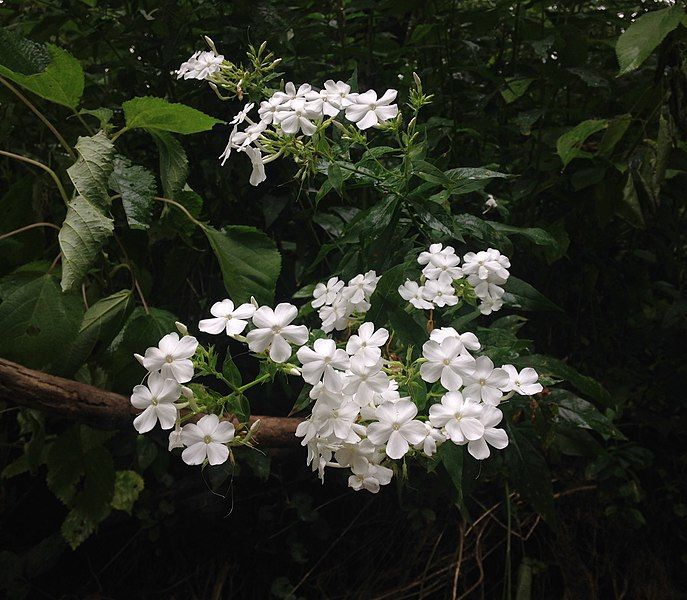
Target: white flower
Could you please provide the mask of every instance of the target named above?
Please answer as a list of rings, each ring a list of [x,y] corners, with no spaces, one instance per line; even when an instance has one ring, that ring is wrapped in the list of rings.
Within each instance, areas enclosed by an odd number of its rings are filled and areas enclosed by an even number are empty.
[[[424,284],[423,294],[425,299],[439,307],[452,306],[456,305],[458,301],[455,291],[451,283],[445,283],[438,280],[429,280]]]
[[[397,95],[397,91],[389,88],[382,97],[378,99],[375,91],[371,90],[358,95],[355,99],[353,104],[349,105],[346,109],[345,115],[348,120],[357,124],[359,129],[365,130],[387,120],[394,118],[398,115],[398,108],[397,104],[391,104],[395,99]]]
[[[258,185],[266,179],[265,169],[262,155],[260,150],[251,146],[247,146],[244,151],[248,154],[252,164],[252,171],[249,179],[249,183],[254,186]]]
[[[486,251],[482,251],[477,253],[470,252],[465,255],[463,261],[463,271],[465,275],[475,274],[481,280],[488,280],[493,283],[505,283],[509,275],[507,269],[511,266],[508,258],[504,256],[497,250],[490,248]]]
[[[143,366],[151,372],[159,371],[164,378],[172,378],[181,384],[190,381],[193,376],[193,364],[191,358],[195,353],[198,345],[196,338],[191,336],[185,336],[180,339],[178,333],[171,333],[164,336],[160,341],[158,347],[151,347],[147,349],[142,362]]]
[[[274,96],[269,99],[261,102],[258,112],[262,123],[269,125],[273,123],[276,114],[282,104],[279,98]]]
[[[294,305],[287,303],[279,303],[274,310],[266,306],[258,308],[251,319],[256,328],[247,334],[247,340],[250,351],[259,353],[265,351],[268,347],[270,357],[274,362],[281,363],[286,362],[291,355],[291,348],[289,342],[300,346],[306,343],[308,336],[308,328],[303,325],[298,326],[289,324],[297,317],[298,311]]]
[[[467,441],[477,440],[484,435],[484,424],[479,420],[483,407],[469,399],[464,399],[462,394],[456,390],[443,395],[440,404],[433,404],[429,410],[429,421],[434,427],[444,428],[450,439],[457,444],[463,444]]]
[[[478,307],[482,315],[488,315],[496,311],[500,310],[503,305],[503,301],[500,299],[488,298],[486,299],[482,299],[481,303]]]
[[[465,387],[463,391],[466,398],[470,398],[476,401],[482,400],[485,404],[497,405],[503,395],[501,390],[509,385],[509,374],[501,368],[494,368],[494,364],[488,356],[482,356],[475,359],[474,371],[464,375],[464,383]]]
[[[340,292],[344,286],[344,282],[337,277],[333,277],[328,280],[326,284],[322,283],[318,283],[314,289],[313,294],[314,299],[311,303],[312,308],[318,308],[324,305],[332,305],[337,298]]]
[[[181,435],[182,431],[178,424],[169,434],[169,438],[168,449],[171,452],[175,448],[183,448],[184,446]]]
[[[286,108],[290,108],[293,101],[297,99],[305,100],[306,95],[312,90],[310,84],[301,84],[297,90],[292,82],[286,83],[284,92],[278,91],[271,97],[280,102],[281,106]]]
[[[184,426],[181,434],[183,443],[188,447],[182,453],[182,460],[188,465],[201,465],[206,458],[211,466],[225,463],[229,456],[229,449],[225,444],[233,440],[235,435],[235,427],[231,422],[227,421],[220,422],[218,416],[213,414],[203,416],[196,424],[191,423]]]
[[[350,395],[355,395],[355,399],[359,406],[365,406],[372,402],[375,393],[381,393],[388,389],[388,377],[381,369],[381,359],[378,363],[371,365],[367,364],[362,357],[353,357],[350,361],[350,367],[346,374],[346,382],[343,392]]]
[[[357,491],[364,489],[372,493],[378,493],[381,485],[387,485],[391,480],[394,472],[389,468],[374,464],[368,463],[364,469],[359,469],[355,467],[351,469],[353,474],[348,478],[348,486]]]
[[[488,194],[486,200],[484,204],[485,208],[482,214],[486,214],[489,210],[494,209],[498,207],[498,204],[495,198],[492,194]]]
[[[313,350],[304,345],[297,352],[297,357],[303,366],[301,370],[303,379],[308,383],[312,385],[317,384],[324,375],[326,386],[335,369],[346,370],[349,365],[349,358],[347,354],[344,350],[336,348],[336,342],[331,339],[319,339],[314,341]]]
[[[454,254],[435,253],[429,263],[424,267],[422,272],[425,277],[430,280],[438,280],[441,284],[450,285],[455,279],[459,279],[463,277],[463,273],[460,267],[456,266],[460,263],[460,258]]]
[[[374,444],[380,446],[386,443],[386,455],[393,459],[400,459],[408,452],[409,446],[422,442],[426,436],[425,426],[422,422],[414,419],[417,413],[417,408],[415,404],[409,401],[400,401],[394,404],[383,404],[377,408],[376,413],[378,421],[370,424],[367,429],[368,439]]]
[[[151,430],[159,420],[162,429],[169,429],[173,427],[176,421],[177,409],[174,404],[179,398],[181,392],[179,384],[176,380],[164,377],[157,373],[152,373],[148,378],[148,386],[138,385],[134,387],[130,400],[132,405],[143,412],[135,418],[133,423],[136,430],[140,433],[145,433]]]
[[[430,423],[426,422],[422,424],[425,426],[425,438],[422,442],[415,444],[415,449],[421,449],[426,456],[431,457],[437,452],[437,446],[446,441],[446,436],[440,429],[434,428]]]
[[[245,151],[254,141],[258,139],[263,132],[267,129],[267,124],[262,121],[248,126],[244,131],[237,134],[234,139],[234,143],[237,147],[239,151]]]
[[[318,128],[311,120],[319,117],[318,113],[310,108],[304,99],[300,98],[296,98],[290,102],[288,108],[281,107],[279,111],[275,113],[275,120],[280,126],[283,132],[287,134],[296,134],[300,131],[307,136],[312,136]]]
[[[344,441],[350,440],[352,430],[352,426],[359,413],[359,408],[354,401],[345,401],[340,404],[332,406],[325,403],[318,403],[317,411],[313,410],[313,417],[317,414],[316,421],[319,425],[318,434],[323,437],[333,434],[338,439]],[[358,441],[360,438],[355,434],[354,440]]]
[[[446,256],[455,255],[455,249],[449,245],[444,249],[441,243],[431,244],[428,251],[424,251],[419,254],[417,261],[420,265],[426,265],[433,261],[439,257]]]
[[[487,405],[483,407],[482,412],[479,418],[484,428],[484,432],[482,437],[478,439],[469,441],[468,446],[468,451],[475,459],[482,460],[488,458],[490,453],[487,443],[497,449],[502,449],[506,447],[509,442],[506,430],[494,428],[502,420],[503,414],[499,409],[493,406]]]
[[[360,312],[364,312],[369,309],[368,301],[374,292],[378,282],[381,277],[377,276],[375,271],[371,270],[364,274],[358,274],[348,282],[348,284],[342,291],[342,296],[354,306],[355,311]]]
[[[357,443],[347,443],[343,445],[339,449],[335,451],[335,457],[337,462],[344,467],[352,467],[359,471],[365,470],[370,462],[374,462],[372,457],[375,453],[375,447],[369,439],[364,439]]]
[[[458,390],[462,384],[464,379],[474,368],[475,360],[463,351],[463,345],[460,339],[451,336],[445,339],[440,343],[430,340],[423,345],[423,357],[427,359],[420,367],[421,378],[430,383],[440,380],[443,387],[448,390]]]
[[[341,296],[333,302],[331,306],[326,305],[319,308],[318,315],[322,322],[322,329],[326,334],[334,330],[340,331],[344,330],[348,326],[349,318],[352,313],[353,309],[349,302]]]
[[[248,114],[254,107],[254,103],[247,103],[242,110],[238,112],[236,116],[228,123],[231,125],[236,125],[244,122],[247,118]]]
[[[481,346],[479,341],[476,335],[470,332],[466,332],[460,335],[453,327],[441,327],[443,328],[434,329],[430,334],[430,340],[440,343],[448,337],[455,337],[459,339],[467,350],[479,350]]]
[[[501,368],[508,374],[509,379],[508,384],[503,388],[503,391],[514,391],[521,395],[525,395],[529,396],[539,393],[543,390],[543,386],[538,381],[538,374],[534,368],[527,367],[518,373],[517,369],[512,365],[505,365]]]
[[[250,303],[245,303],[236,308],[230,299],[225,299],[212,305],[210,312],[214,318],[206,319],[201,320],[198,325],[200,331],[212,334],[218,334],[226,330],[226,334],[233,337],[242,333],[248,324],[248,320],[252,317],[255,311],[255,307]]]
[[[361,358],[367,365],[375,365],[381,356],[381,352],[380,348],[386,343],[389,337],[389,332],[385,328],[381,328],[375,331],[375,327],[373,323],[367,322],[360,325],[357,334],[350,336],[346,346],[346,351],[349,355]]]
[[[210,51],[198,51],[191,56],[186,62],[182,63],[177,72],[177,78],[204,80],[208,78],[219,70],[224,59],[224,55],[218,55]]]
[[[425,299],[424,294],[424,287],[419,285],[416,281],[406,280],[406,282],[397,289],[401,297],[412,304],[415,308],[429,310],[435,307],[432,303]]]
[[[331,78],[324,83],[324,90],[326,94],[326,101],[323,107],[324,114],[331,116],[336,116],[340,110],[352,104],[356,96],[350,94],[351,87],[343,81],[334,82]]]

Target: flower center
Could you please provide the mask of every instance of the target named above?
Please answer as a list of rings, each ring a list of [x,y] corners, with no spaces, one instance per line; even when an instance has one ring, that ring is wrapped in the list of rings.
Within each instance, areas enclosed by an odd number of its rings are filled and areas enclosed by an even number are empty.
[[[370,110],[374,111],[375,109],[376,111],[377,105],[373,103],[373,104],[370,105]]]
[[[203,439],[204,443],[209,444],[212,442],[212,436],[208,435],[205,435]]]
[[[165,359],[166,363],[173,363],[174,361],[174,357],[171,355],[167,355]]]
[[[462,418],[462,414],[459,412],[458,412],[454,414],[454,418],[458,421],[460,421]]]
[[[151,403],[153,406],[157,406],[159,402],[157,398],[158,397],[153,397],[151,401]]]
[[[449,359],[443,359],[442,363],[447,366],[451,363],[450,362]]]
[[[281,331],[281,327],[279,326],[274,326],[273,325],[272,330],[274,334],[279,334]]]
[[[392,429],[397,430],[401,429],[400,428],[400,424],[396,423],[393,423],[392,425]]]
[[[479,380],[480,387],[481,386],[485,386],[486,384],[486,380],[482,378],[482,379]]]

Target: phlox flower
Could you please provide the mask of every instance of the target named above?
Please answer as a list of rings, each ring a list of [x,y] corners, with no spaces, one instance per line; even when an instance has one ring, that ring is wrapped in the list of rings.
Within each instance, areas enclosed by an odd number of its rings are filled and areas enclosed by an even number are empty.
[[[306,95],[312,90],[310,84],[302,84],[296,89],[295,85],[291,82],[286,83],[284,91],[278,91],[271,97],[280,102],[281,106],[286,108],[290,108],[293,101],[297,99],[305,100]]]
[[[310,303],[313,308],[318,308],[325,305],[330,305],[334,303],[345,284],[337,277],[333,277],[328,280],[326,284],[322,283],[318,283],[313,290],[313,296],[314,300]]]
[[[273,96],[267,100],[261,102],[258,112],[261,122],[267,125],[272,124],[276,114],[282,104],[278,97]]]
[[[464,375],[464,386],[463,393],[466,398],[470,398],[476,401],[482,400],[485,404],[497,405],[503,395],[502,390],[508,387],[510,381],[508,373],[503,368],[494,368],[494,364],[488,356],[482,356],[475,359],[474,370]]]
[[[252,318],[253,324],[257,327],[249,332],[246,337],[250,351],[260,353],[269,348],[269,356],[274,362],[281,363],[286,362],[292,354],[289,342],[301,346],[308,340],[308,330],[306,326],[291,325],[292,321],[297,317],[298,311],[294,305],[287,303],[280,303],[273,309],[264,305],[257,309]]]
[[[479,341],[476,335],[470,332],[466,332],[462,334],[458,333],[453,327],[443,327],[442,328],[434,329],[430,334],[430,340],[440,343],[448,337],[454,337],[460,340],[466,350],[479,350],[481,346]]]
[[[244,150],[251,160],[252,167],[252,171],[249,179],[249,183],[254,186],[256,186],[265,181],[266,177],[265,169],[262,155],[260,150],[251,146],[247,146]]]
[[[245,303],[235,308],[234,304],[229,298],[212,304],[210,311],[214,318],[200,320],[198,327],[200,331],[212,334],[218,334],[226,330],[226,334],[233,337],[242,333],[248,324],[248,320],[252,317],[256,309],[254,305],[250,303]]]
[[[463,345],[459,338],[453,337],[448,337],[440,343],[430,340],[423,345],[423,357],[428,360],[422,364],[420,368],[421,378],[429,383],[433,383],[440,380],[443,387],[448,390],[458,390],[463,383],[464,378],[474,369],[475,360],[469,355],[463,352]]]
[[[401,459],[408,451],[410,446],[422,442],[426,436],[425,424],[413,418],[417,415],[417,407],[412,401],[400,401],[394,404],[384,404],[376,408],[376,416],[378,421],[370,424],[367,428],[368,439],[374,444],[378,446],[386,444],[386,455],[393,459]]]
[[[437,280],[428,280],[423,287],[423,294],[425,299],[438,307],[451,306],[457,305],[458,301],[455,291],[451,283],[444,282]]]
[[[425,277],[430,280],[438,280],[441,284],[450,285],[455,279],[459,279],[463,277],[463,272],[458,266],[460,259],[456,254],[449,254],[435,253],[428,264],[423,268],[422,272]]]
[[[236,125],[241,123],[245,121],[247,117],[249,112],[254,108],[254,103],[247,103],[242,110],[237,113],[229,123],[231,125]]]
[[[297,98],[290,102],[288,108],[281,107],[279,111],[275,113],[274,119],[280,126],[283,132],[287,134],[296,134],[300,131],[307,136],[312,136],[318,128],[311,120],[319,117],[318,113],[308,106],[305,99]]]
[[[177,78],[205,80],[220,70],[220,66],[224,60],[224,55],[218,55],[210,51],[196,51],[188,60],[181,64],[177,72]]]
[[[506,387],[502,388],[505,391],[514,391],[520,395],[530,396],[539,393],[543,390],[543,386],[538,381],[538,374],[534,368],[527,367],[518,373],[517,369],[512,365],[505,365],[501,368],[508,374],[509,381]]]
[[[428,251],[424,251],[419,254],[417,261],[421,265],[427,265],[431,262],[440,257],[444,257],[452,255],[455,255],[455,249],[450,246],[445,247],[445,249],[441,243],[434,243],[436,244],[431,244]]]
[[[184,336],[180,339],[178,333],[171,333],[164,336],[160,341],[158,347],[151,347],[146,350],[145,356],[141,358],[137,357],[144,367],[151,373],[159,371],[164,379],[171,378],[180,383],[189,382],[193,376],[193,364],[191,357],[195,354],[198,344],[196,338],[191,336]]]
[[[369,308],[369,300],[375,290],[380,277],[377,276],[375,271],[371,270],[363,274],[358,274],[349,281],[347,286],[342,289],[342,296],[352,304],[356,312],[366,312]]]
[[[344,389],[344,393],[355,396],[355,400],[361,407],[371,403],[375,393],[380,393],[388,389],[388,377],[381,369],[381,360],[377,363],[372,365],[367,364],[363,357],[351,357],[349,369],[346,373],[346,381]]]
[[[381,356],[381,348],[387,341],[389,337],[389,333],[387,329],[381,328],[375,331],[375,327],[373,323],[367,322],[360,325],[357,334],[351,335],[346,346],[346,351],[349,355],[361,358],[366,364],[373,365],[377,363]]]
[[[227,421],[220,422],[218,416],[213,413],[202,417],[196,424],[190,423],[182,427],[181,439],[187,447],[182,453],[182,460],[188,465],[200,465],[207,459],[210,465],[216,465],[224,463],[229,458],[229,449],[225,444],[233,440],[235,433],[235,427],[231,422]]]
[[[424,440],[414,445],[415,449],[421,449],[426,456],[430,457],[435,454],[439,445],[446,441],[446,435],[441,430],[433,427],[430,423],[426,422],[422,424],[425,426],[425,436]]]
[[[344,370],[348,368],[349,364],[349,357],[345,350],[337,349],[335,341],[331,339],[316,339],[313,345],[313,349],[303,346],[297,352],[297,357],[303,366],[301,370],[303,379],[309,384],[314,385],[318,383],[324,375],[325,381],[325,386],[327,386],[328,380],[335,376],[334,369]]]
[[[468,441],[468,451],[475,459],[482,460],[488,458],[490,455],[489,445],[497,449],[502,449],[506,447],[509,442],[507,434],[504,429],[499,429],[495,427],[502,420],[503,414],[499,409],[493,406],[485,405],[479,418],[484,428],[483,436],[478,439]]]
[[[416,281],[406,280],[406,282],[397,289],[402,298],[418,309],[428,310],[434,308],[434,304],[426,299],[424,295],[424,286],[420,286]]]
[[[357,491],[364,489],[372,493],[378,493],[381,485],[387,485],[391,480],[394,472],[389,468],[374,464],[369,463],[362,469],[357,469],[358,465],[351,469],[353,474],[348,478],[348,486]]]
[[[132,406],[144,411],[136,417],[133,423],[136,430],[140,433],[145,433],[151,430],[159,420],[162,429],[168,429],[173,428],[177,417],[177,409],[174,404],[179,398],[181,393],[179,384],[176,380],[169,378],[164,378],[161,374],[153,373],[148,378],[148,385],[135,385],[130,399]]]
[[[463,271],[465,275],[475,274],[481,280],[489,280],[494,283],[504,283],[507,279],[509,275],[507,269],[511,266],[508,258],[504,256],[497,250],[490,248],[486,251],[481,251],[476,253],[470,252],[465,255],[463,261]]]
[[[351,304],[342,296],[338,296],[331,305],[325,305],[320,308],[318,312],[318,316],[322,322],[322,329],[325,333],[329,333],[334,330],[340,331],[344,330],[348,326],[349,318],[353,311]]]
[[[465,399],[459,391],[450,391],[442,397],[440,404],[433,404],[429,410],[429,421],[434,427],[445,428],[446,433],[453,442],[461,445],[469,441],[480,439],[484,433],[484,426],[479,418],[483,409],[481,405],[469,399]]]
[[[361,94],[358,94],[353,103],[346,108],[345,116],[350,121],[356,123],[359,129],[364,130],[368,129],[380,123],[396,117],[398,114],[398,105],[392,103],[396,98],[397,94],[397,90],[389,89],[385,93],[381,98],[377,98],[377,94],[373,89]]]

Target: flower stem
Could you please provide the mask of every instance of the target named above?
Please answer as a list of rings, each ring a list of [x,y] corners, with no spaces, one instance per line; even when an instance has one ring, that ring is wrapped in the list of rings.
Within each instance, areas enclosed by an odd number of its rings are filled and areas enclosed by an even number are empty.
[[[69,205],[69,199],[61,182],[57,175],[54,171],[44,164],[24,156],[1,150],[0,151],[0,155],[6,156],[35,166],[47,172],[54,181],[66,205]]]
[[[52,223],[46,222],[38,222],[20,228],[1,235],[0,236],[0,240],[4,239],[31,229],[39,227],[49,227],[54,229],[60,232],[60,227]]]
[[[184,206],[177,202],[173,200],[167,198],[161,197],[154,197],[154,200],[164,202],[172,205],[184,212],[188,219],[203,230],[206,230],[206,226],[201,222],[196,219]]]
[[[247,390],[268,380],[272,377],[269,373],[265,373],[253,381],[240,387],[236,389],[237,392],[242,393]]]

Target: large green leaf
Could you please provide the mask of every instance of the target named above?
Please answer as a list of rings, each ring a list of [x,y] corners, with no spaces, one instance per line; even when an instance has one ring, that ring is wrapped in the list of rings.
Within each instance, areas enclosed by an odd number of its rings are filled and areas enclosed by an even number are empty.
[[[590,119],[582,122],[559,137],[556,145],[558,153],[565,168],[575,157],[590,157],[591,154],[581,150],[581,145],[593,134],[606,128],[609,125],[607,120]]]
[[[546,397],[546,401],[556,404],[559,419],[581,428],[594,430],[605,438],[625,439],[624,435],[619,431],[611,421],[589,402],[567,390],[557,388],[550,391],[550,395]]]
[[[69,205],[66,217],[59,234],[59,242],[62,253],[62,289],[66,291],[78,286],[97,257],[104,243],[111,235],[114,229],[113,221],[100,212],[81,196],[77,196]]]
[[[114,145],[104,132],[100,131],[92,137],[79,137],[76,146],[79,156],[76,162],[66,170],[77,192],[94,207],[98,208],[101,212],[107,210],[110,205],[110,199],[108,191],[108,182],[114,166]]]
[[[157,188],[154,175],[147,168],[137,165],[132,165],[129,160],[118,155],[114,161],[114,168],[110,178],[110,186],[122,195],[122,202],[129,226],[133,229],[147,229],[150,225],[152,219],[153,199],[157,193]]]
[[[241,226],[229,226],[223,231],[218,231],[210,227],[205,228],[205,232],[219,261],[226,290],[234,302],[238,303],[248,301],[252,295],[262,304],[267,304],[273,301],[276,283],[281,269],[281,256],[272,240],[263,232],[253,227]]]
[[[64,351],[70,345],[77,334],[83,313],[81,298],[76,294],[65,294],[61,292],[55,278],[47,274],[24,283],[9,293],[0,305],[0,329],[3,333],[0,355],[6,358],[23,364],[29,367],[51,371],[60,363]]]
[[[17,74],[30,75],[38,73],[44,70],[50,62],[50,55],[45,46],[19,36],[15,32],[5,28],[0,28],[0,65],[4,66]]]
[[[502,298],[505,304],[524,310],[542,311],[563,312],[561,308],[546,297],[528,283],[511,275],[503,286],[506,292]]]
[[[224,122],[186,105],[175,103],[171,103],[162,98],[152,97],[138,97],[123,103],[122,107],[124,111],[127,128],[141,128],[165,131],[182,134],[191,134],[209,130],[217,124]]]
[[[540,228],[528,227],[518,227],[493,221],[486,221],[491,227],[500,232],[507,234],[521,235],[537,245],[557,248],[558,244],[555,238],[549,234],[546,230]]]
[[[0,64],[0,75],[6,77],[19,85],[43,98],[72,109],[77,107],[84,89],[84,74],[80,63],[66,51],[54,45],[48,45],[47,49],[51,59],[45,70],[34,74],[26,75]]]
[[[677,3],[675,6],[647,13],[641,16],[622,33],[616,44],[616,53],[620,69],[619,75],[623,75],[638,68],[644,62],[671,31],[678,27],[685,14],[684,8]]]
[[[183,148],[177,139],[169,133],[163,131],[149,130],[155,141],[158,149],[160,166],[160,175],[163,192],[165,197],[175,199],[178,194],[183,188],[186,182],[189,170],[187,157]]]

